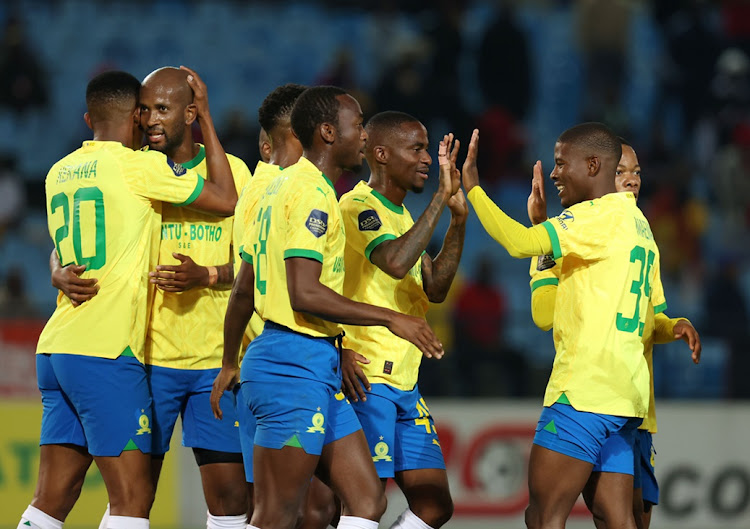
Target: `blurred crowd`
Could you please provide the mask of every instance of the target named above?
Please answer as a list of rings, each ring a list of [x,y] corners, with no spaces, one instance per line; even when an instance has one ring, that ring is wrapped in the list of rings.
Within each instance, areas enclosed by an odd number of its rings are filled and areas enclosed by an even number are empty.
[[[433,138],[450,130],[466,140],[474,126],[481,129],[480,176],[489,193],[517,219],[527,223],[525,208],[533,162],[540,158],[550,170],[554,138],[564,129],[580,121],[603,121],[634,145],[644,172],[640,202],[660,247],[669,315],[689,317],[704,338],[704,362],[698,369],[690,365],[688,348],[677,344],[658,347],[655,353],[657,395],[690,398],[750,398],[750,386],[742,382],[750,369],[748,340],[750,277],[746,265],[750,251],[750,0],[699,1],[695,0],[557,0],[468,2],[464,0],[349,2],[209,2],[202,0],[110,1],[121,17],[130,12],[148,34],[147,9],[177,19],[173,30],[195,31],[184,21],[221,11],[242,24],[245,16],[261,13],[274,28],[261,39],[244,36],[244,49],[212,49],[183,43],[158,55],[159,60],[188,64],[202,73],[215,54],[251,57],[259,72],[273,72],[258,89],[251,71],[241,86],[226,89],[219,74],[205,76],[225,149],[253,167],[258,159],[256,110],[274,74],[283,81],[339,85],[355,94],[367,115],[389,109],[408,111],[425,122]],[[34,19],[42,14],[65,21],[69,11],[101,9],[94,0],[6,1],[0,9],[0,127],[5,138],[0,139],[0,320],[47,318],[54,306],[55,295],[45,271],[52,246],[44,218],[44,170],[87,137],[82,121],[47,127],[48,115],[60,115],[60,75],[79,58],[47,41]],[[471,226],[460,276],[446,303],[433,307],[429,318],[451,353],[440,363],[425,361],[420,386],[424,394],[460,396],[541,396],[553,356],[551,336],[536,329],[530,319],[527,265],[510,262],[476,223]],[[284,31],[285,12],[315,17],[303,38],[320,39],[321,33],[336,34],[314,72],[305,65],[279,73],[279,44],[290,34]],[[87,68],[89,76],[108,68],[123,68],[141,76],[161,64],[129,43],[134,28],[129,20],[121,20],[122,35],[107,34]],[[426,202],[424,195],[407,204],[416,218]],[[353,175],[339,182],[340,192],[350,189],[360,177]],[[65,102],[82,115],[82,92],[78,100]],[[560,211],[550,188],[550,216]],[[66,31],[83,39],[82,27],[68,27]],[[31,127],[33,133],[13,135]],[[154,32],[164,31],[157,20]]]

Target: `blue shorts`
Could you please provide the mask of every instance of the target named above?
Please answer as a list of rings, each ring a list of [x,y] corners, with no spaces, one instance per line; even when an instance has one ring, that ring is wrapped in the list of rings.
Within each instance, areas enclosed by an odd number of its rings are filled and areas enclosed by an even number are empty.
[[[280,449],[285,446],[301,447],[308,454],[321,455],[322,447],[362,429],[351,405],[341,392],[334,392],[327,384],[306,379],[279,376],[275,382],[242,382],[238,398],[238,406],[248,407],[256,420],[254,437],[242,427],[244,439],[243,447],[250,445],[249,440],[253,438],[253,444],[274,449]],[[243,451],[243,460],[253,455]]]
[[[225,391],[220,403],[223,414],[222,421],[216,420],[210,407],[210,395],[213,383],[220,369],[190,370],[147,365],[146,370],[153,398],[153,454],[160,455],[167,453],[178,415],[182,416],[182,446],[231,453],[241,453],[239,426],[235,409],[235,399],[232,392]]]
[[[638,488],[642,489],[642,496],[644,501],[654,505],[659,504],[659,489],[655,474],[655,469],[654,462],[656,453],[653,447],[652,438],[652,434],[647,431],[638,429],[636,434],[635,461],[636,471],[634,482],[634,488]]]
[[[536,428],[534,444],[596,465],[593,471],[613,472],[634,475],[634,454],[635,431],[643,420],[639,418],[625,417],[577,411],[569,404],[556,403],[544,408]]]
[[[125,450],[139,449],[142,453],[150,453],[152,445],[152,401],[148,386],[145,367],[135,357],[121,356],[115,359],[67,354],[36,354],[36,365],[38,384],[42,397],[43,410],[40,441],[40,445],[59,444],[72,444],[86,448],[92,456],[117,457]]]
[[[410,391],[403,391],[386,384],[378,383],[372,385],[371,391],[367,392],[367,400],[355,402],[352,405],[357,414],[367,439],[378,476],[382,478],[393,478],[396,472],[418,469],[445,469],[445,464],[436,430],[428,408],[417,387]]]

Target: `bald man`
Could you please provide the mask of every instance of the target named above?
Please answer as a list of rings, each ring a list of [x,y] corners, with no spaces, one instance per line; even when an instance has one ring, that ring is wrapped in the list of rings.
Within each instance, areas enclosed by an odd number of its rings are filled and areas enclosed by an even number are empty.
[[[158,254],[158,266],[150,273],[151,283],[157,286],[152,306],[145,349],[146,372],[153,397],[152,481],[155,489],[178,415],[182,417],[183,445],[192,448],[200,471],[208,511],[207,528],[245,529],[248,506],[237,418],[234,414],[234,396],[227,391],[222,398],[227,420],[215,421],[208,403],[212,385],[221,365],[223,320],[233,279],[232,250],[233,217],[222,218],[184,209],[165,203],[162,210],[161,241]],[[173,162],[208,179],[204,146],[193,141],[191,128],[198,116],[184,70],[165,66],[154,71],[143,80],[140,91],[140,127],[146,135],[149,149],[162,152]],[[237,194],[252,176],[243,160],[227,154]],[[107,526],[109,506],[99,528]]]

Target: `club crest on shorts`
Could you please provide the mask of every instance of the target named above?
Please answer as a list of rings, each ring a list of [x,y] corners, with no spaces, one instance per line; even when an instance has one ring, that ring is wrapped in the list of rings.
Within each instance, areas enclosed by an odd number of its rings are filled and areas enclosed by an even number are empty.
[[[377,231],[383,225],[376,211],[371,209],[361,212],[358,217],[359,231]]]
[[[313,209],[309,215],[305,225],[310,232],[317,238],[319,238],[327,232],[328,213],[327,213],[317,209]]]

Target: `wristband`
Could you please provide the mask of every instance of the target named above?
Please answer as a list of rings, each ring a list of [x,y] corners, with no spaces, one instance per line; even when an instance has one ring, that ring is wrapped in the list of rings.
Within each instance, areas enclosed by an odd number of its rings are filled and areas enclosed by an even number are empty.
[[[218,271],[216,267],[214,266],[207,267],[207,268],[209,276],[208,286],[212,286],[216,284],[218,279]]]

